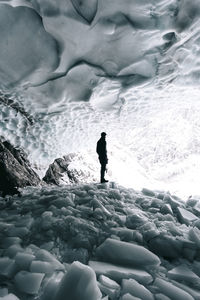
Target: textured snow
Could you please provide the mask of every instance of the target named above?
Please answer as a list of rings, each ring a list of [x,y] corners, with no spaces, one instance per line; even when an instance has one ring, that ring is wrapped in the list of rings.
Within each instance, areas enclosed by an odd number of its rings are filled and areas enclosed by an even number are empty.
[[[198,229],[191,219],[188,224],[182,224],[178,211],[179,207],[197,216],[192,200],[185,203],[170,194],[163,194],[148,190],[141,192],[119,186],[114,183],[108,184],[98,184],[40,187],[30,187],[22,190],[22,196],[0,198],[0,227],[0,298],[16,297],[21,300],[37,299],[44,300],[58,300],[65,299],[67,294],[73,299],[79,300],[86,299],[94,300],[107,298],[112,300],[125,299],[200,299],[200,273],[199,269],[200,251],[198,235]],[[172,205],[170,215],[162,208],[174,201],[177,205]],[[26,229],[22,237],[22,229]],[[98,201],[101,205],[95,206]]]

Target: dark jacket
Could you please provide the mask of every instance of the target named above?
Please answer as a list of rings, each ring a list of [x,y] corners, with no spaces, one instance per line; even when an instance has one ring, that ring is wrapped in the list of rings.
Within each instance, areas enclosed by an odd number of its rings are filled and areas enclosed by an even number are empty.
[[[101,137],[98,141],[97,143],[96,152],[97,152],[99,156],[99,160],[101,164],[103,164],[101,163],[107,164],[108,160],[107,155],[106,143],[105,139]]]

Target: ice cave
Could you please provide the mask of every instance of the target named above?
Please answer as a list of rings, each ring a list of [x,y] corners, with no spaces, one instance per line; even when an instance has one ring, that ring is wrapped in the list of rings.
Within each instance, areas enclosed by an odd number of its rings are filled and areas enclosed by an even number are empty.
[[[0,0],[0,32],[1,36],[0,57],[0,300],[191,300],[200,300],[200,88],[200,0]],[[109,183],[99,183],[100,167],[96,150],[96,144],[102,132],[106,132],[108,162],[106,175]]]

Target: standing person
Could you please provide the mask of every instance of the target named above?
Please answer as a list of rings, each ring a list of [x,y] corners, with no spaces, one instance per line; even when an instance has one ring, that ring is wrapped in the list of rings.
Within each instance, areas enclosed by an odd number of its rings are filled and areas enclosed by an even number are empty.
[[[101,133],[101,138],[99,139],[97,143],[96,152],[98,153],[99,159],[101,166],[101,170],[100,175],[101,173],[100,179],[101,183],[109,182],[107,181],[109,180],[105,180],[104,175],[105,177],[106,165],[108,162],[107,154],[106,143],[106,133],[104,132]]]

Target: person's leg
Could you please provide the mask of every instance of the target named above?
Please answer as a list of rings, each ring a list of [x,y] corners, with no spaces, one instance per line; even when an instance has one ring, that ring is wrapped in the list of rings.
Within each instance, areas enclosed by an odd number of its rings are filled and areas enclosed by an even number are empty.
[[[105,163],[101,163],[101,183],[104,182],[105,182],[105,180],[104,175],[105,177],[106,164]]]

